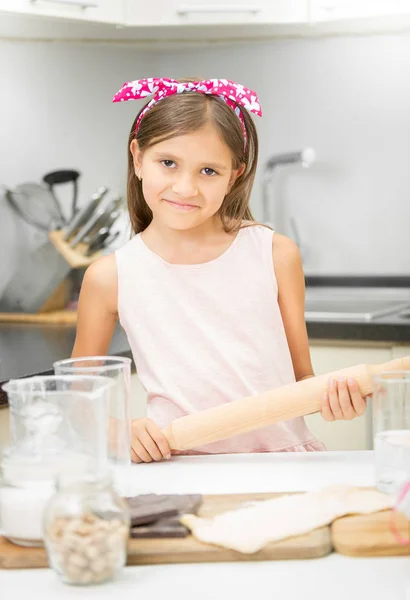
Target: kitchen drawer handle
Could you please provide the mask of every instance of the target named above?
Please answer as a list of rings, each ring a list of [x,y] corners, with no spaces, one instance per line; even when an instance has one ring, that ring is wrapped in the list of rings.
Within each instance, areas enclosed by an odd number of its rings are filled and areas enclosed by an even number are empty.
[[[99,4],[96,2],[94,2],[86,0],[42,0],[51,3],[58,4],[62,4],[66,5],[77,6],[83,9],[92,8],[98,8]],[[34,4],[38,2],[38,0],[29,0],[30,4]]]
[[[250,13],[255,14],[261,12],[261,7],[249,6],[231,5],[233,6],[225,5],[214,6],[200,5],[196,6],[182,5],[176,11],[178,15],[186,15],[190,13]]]

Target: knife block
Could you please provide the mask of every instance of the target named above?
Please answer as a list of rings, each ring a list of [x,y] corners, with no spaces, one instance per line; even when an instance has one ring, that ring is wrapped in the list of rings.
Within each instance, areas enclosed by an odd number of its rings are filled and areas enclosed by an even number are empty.
[[[61,230],[49,231],[49,239],[54,246],[70,266],[72,269],[81,268],[86,268],[102,255],[101,251],[97,252],[90,257],[84,256],[87,249],[87,245],[83,243],[78,244],[75,249],[71,248],[69,244],[64,239],[64,232]]]
[[[88,246],[83,243],[79,243],[74,250],[64,239],[64,232],[61,230],[49,231],[49,240],[71,268],[72,269],[85,269],[101,256],[101,252],[97,252],[90,257],[84,256]],[[68,275],[55,289],[38,312],[40,314],[53,313],[64,310],[70,298],[71,287]],[[58,315],[53,315],[54,319]],[[73,311],[66,311],[72,313]],[[63,320],[67,320],[65,317]]]
[[[11,284],[9,291],[9,302],[4,304],[3,308],[4,312],[0,312],[0,322],[49,323],[64,323],[71,324],[76,322],[76,310],[64,310],[70,298],[71,291],[70,272],[74,269],[85,269],[102,255],[100,251],[89,257],[85,256],[87,245],[79,244],[75,249],[71,248],[68,243],[64,241],[64,231],[58,230],[49,232],[49,242],[43,245],[38,251],[45,252],[40,263],[41,267],[37,265],[37,273],[31,273],[28,267],[22,269],[15,277]],[[50,264],[50,272],[47,274],[47,268]],[[25,301],[34,297],[33,301]]]

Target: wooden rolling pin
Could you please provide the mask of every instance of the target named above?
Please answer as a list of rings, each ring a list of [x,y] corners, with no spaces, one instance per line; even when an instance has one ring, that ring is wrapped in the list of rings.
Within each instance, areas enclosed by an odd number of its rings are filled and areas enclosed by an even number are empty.
[[[383,371],[404,370],[410,370],[410,356],[396,359],[380,365],[368,365],[362,364],[297,382],[268,391],[259,395],[245,398],[174,420],[167,427],[162,430],[173,450],[185,450],[200,446],[282,421],[314,413],[320,411],[323,395],[327,388],[329,378],[342,376],[354,378],[357,382],[363,396],[371,395],[372,391],[372,376]]]

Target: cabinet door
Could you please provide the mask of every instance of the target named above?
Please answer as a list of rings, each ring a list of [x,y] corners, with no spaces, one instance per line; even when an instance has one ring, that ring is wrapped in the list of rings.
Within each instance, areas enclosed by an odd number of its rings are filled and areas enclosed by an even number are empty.
[[[312,0],[311,5],[311,20],[316,22],[358,19],[410,14],[410,0]]]
[[[323,419],[319,413],[306,417],[306,423],[314,435],[325,444],[328,450],[361,450],[372,449],[372,419],[371,400],[369,400],[365,415],[349,421],[340,421],[328,422]],[[386,362],[391,359],[391,347],[346,346],[330,345],[319,345],[312,342],[310,348],[313,367],[316,375],[322,374],[363,363],[368,364],[374,364]]]
[[[126,0],[126,12],[125,17],[126,25],[134,26],[143,25],[201,25],[275,23],[301,23],[306,22],[308,17],[307,0],[158,0],[154,2],[145,2],[141,0]]]
[[[63,19],[123,24],[124,20],[124,0],[0,0],[0,11],[5,11],[13,13],[56,18]]]
[[[410,345],[401,345],[397,346],[394,346],[392,350],[392,359],[410,356]]]

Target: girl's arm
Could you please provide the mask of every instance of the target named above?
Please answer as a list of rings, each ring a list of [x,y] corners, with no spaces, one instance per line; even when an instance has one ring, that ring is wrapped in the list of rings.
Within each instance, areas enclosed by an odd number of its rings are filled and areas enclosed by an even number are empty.
[[[118,317],[118,294],[117,269],[115,255],[113,254],[100,259],[88,267],[83,279],[79,301],[76,338],[73,350],[72,357],[107,355]]]
[[[304,312],[305,298],[305,287],[301,256],[297,245],[291,240],[282,235],[275,233],[273,237],[273,259],[278,288],[278,300],[294,370],[296,382],[314,376],[311,360]],[[340,378],[336,381],[331,379],[322,399],[322,416],[326,421],[341,420],[348,420],[364,414],[366,407],[366,400],[361,395],[357,381],[350,379]]]
[[[117,269],[115,255],[113,254],[94,262],[86,271],[81,288],[78,311],[77,332],[72,357],[103,356],[107,355],[118,317],[118,290]],[[158,461],[171,456],[171,451],[167,440],[158,426],[149,419],[134,419],[131,424],[131,448],[132,460],[136,463]]]
[[[308,338],[304,313],[305,301],[305,283],[301,257],[297,245],[290,239],[280,234],[275,233],[273,237],[273,260],[278,287],[278,300],[294,370],[296,382],[314,376],[310,355]]]

